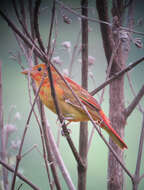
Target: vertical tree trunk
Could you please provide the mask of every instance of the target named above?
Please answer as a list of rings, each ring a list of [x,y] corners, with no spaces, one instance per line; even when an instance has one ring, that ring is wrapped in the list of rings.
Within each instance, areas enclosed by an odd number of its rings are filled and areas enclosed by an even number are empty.
[[[106,57],[108,64],[109,64],[113,50],[117,47],[119,48],[118,49],[113,59],[113,61],[110,73],[111,76],[117,72],[122,70],[125,68],[125,64],[128,54],[129,49],[129,45],[130,41],[128,36],[126,39],[126,33],[124,33],[125,34],[125,38],[123,38],[123,32],[125,31],[120,30],[120,24],[121,26],[124,10],[125,2],[121,0],[121,1],[117,0],[113,0],[112,3],[112,10],[111,10],[113,18],[113,22],[112,29],[109,25],[101,24],[100,24],[103,42],[104,49]],[[123,139],[124,136],[124,129],[126,121],[125,122],[124,112],[123,112],[125,107],[124,102],[124,76],[122,76],[122,77],[118,79],[113,81],[110,85],[110,104],[109,117],[113,127]],[[123,188],[124,181],[123,176],[123,171],[121,167],[118,163],[115,158],[111,152],[109,152],[108,165],[108,185],[107,183],[108,190],[122,190]],[[96,4],[98,12],[99,18],[99,19],[103,21],[109,22],[108,0],[96,0]],[[118,155],[121,160],[123,160],[123,152],[113,143],[111,139],[110,138],[110,143]]]
[[[117,52],[116,57],[111,70],[111,74],[113,74],[118,71],[120,71],[124,69],[130,47],[130,33],[129,35],[124,31],[120,30],[119,26],[121,26],[124,9],[124,5],[123,1],[116,1],[116,4],[113,0],[112,16],[113,14],[114,22],[113,34],[114,46],[115,46],[119,43],[120,45]],[[126,119],[124,115],[124,111],[125,107],[124,102],[125,102],[124,97],[124,76],[122,76],[122,77],[118,79],[113,81],[110,85],[110,119],[113,127],[119,134],[123,139],[124,137],[124,128],[126,123]],[[123,171],[121,167],[115,159],[111,152],[109,152],[108,167],[108,190],[122,190],[124,185]],[[110,143],[113,147],[119,156],[122,162],[123,160],[123,151],[122,151],[117,147],[113,143],[110,138]],[[132,19],[133,13],[131,5],[130,6],[128,14],[128,17],[130,17],[130,20],[128,20],[128,24],[131,28],[133,20]],[[124,37],[123,35],[124,32]]]
[[[87,166],[87,151],[88,135],[87,122],[81,122],[80,127],[79,147],[79,152],[82,159],[85,164],[85,169],[78,167],[78,189],[81,190],[86,190],[86,184]],[[86,89],[87,89],[88,83],[88,20],[84,19],[82,19],[82,87]],[[88,0],[82,0],[81,3],[82,16],[83,15],[88,16]]]
[[[123,84],[124,80],[123,77],[119,79],[114,81],[110,84],[110,120],[114,129],[115,129],[123,139],[124,136],[124,132],[125,120],[123,115],[124,105],[124,88]],[[123,188],[124,181],[123,178],[123,171],[120,165],[116,160],[112,153],[110,152],[109,151],[108,166],[108,190],[122,190]],[[117,153],[120,159],[123,160],[123,152],[113,143],[111,139],[110,138],[110,143],[114,149]]]

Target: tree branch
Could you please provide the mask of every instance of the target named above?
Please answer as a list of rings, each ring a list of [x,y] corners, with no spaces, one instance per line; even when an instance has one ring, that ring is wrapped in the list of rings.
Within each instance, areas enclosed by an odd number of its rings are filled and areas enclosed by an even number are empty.
[[[124,69],[123,70],[118,72],[113,75],[115,76],[110,77],[108,80],[101,84],[101,85],[91,92],[89,93],[93,96],[94,95],[102,89],[109,84],[114,80],[117,79],[127,72],[131,70],[136,66],[143,61],[144,61],[144,57],[143,57],[138,60],[130,64]]]
[[[73,190],[77,189],[75,188],[70,176],[61,157],[59,150],[55,142],[51,129],[48,123],[47,122],[46,130],[47,138],[49,139],[53,152],[54,155],[59,168],[60,168],[62,174],[69,188],[69,190]]]
[[[80,126],[79,141],[79,152],[81,158],[82,158],[84,165],[85,163],[85,167],[84,169],[79,166],[78,167],[78,189],[86,190],[87,169],[87,157],[88,139],[88,122],[80,122]],[[82,87],[87,90],[88,86],[88,21],[87,19],[83,19],[81,20],[82,38],[82,66],[81,70],[82,76]],[[88,0],[81,0],[81,11],[82,15],[87,16],[88,16]]]
[[[41,190],[36,186],[30,181],[21,174],[18,172],[17,173],[17,177],[18,177],[26,183],[35,190]],[[13,173],[14,173],[15,170],[10,166],[1,160],[0,159],[0,164],[6,168],[8,170]]]
[[[11,190],[14,190],[15,186],[16,176],[18,171],[20,160],[21,162],[21,155],[24,142],[24,141],[28,127],[30,121],[34,106],[36,102],[37,98],[38,97],[41,86],[42,86],[44,77],[43,77],[41,81],[40,85],[38,89],[33,103],[30,111],[28,117],[25,127],[21,141],[19,150],[18,154],[16,158],[16,165],[12,181]]]
[[[141,164],[142,154],[144,142],[144,112],[143,114],[143,118],[142,127],[140,135],[139,147],[138,152],[137,160],[135,172],[133,179],[134,188],[132,189],[136,189],[136,186],[137,188],[140,181],[142,178],[143,177],[139,177],[140,173],[140,168]]]
[[[113,49],[114,43],[112,37],[112,31],[111,27],[107,24],[103,23],[100,22],[101,36],[102,34],[103,45],[105,52],[104,50],[107,60],[108,64],[110,61],[111,56]],[[109,23],[108,6],[107,0],[96,0],[96,5],[98,13],[99,19],[100,20],[104,21],[108,23]]]
[[[56,3],[60,5],[61,7],[62,8],[66,10],[74,15],[78,16],[77,17],[86,19],[92,22],[100,23],[105,24],[111,26],[112,26],[112,23],[110,22],[108,22],[94,18],[85,16],[80,14],[64,4],[62,1],[56,0]],[[136,31],[126,27],[122,26],[120,26],[120,29],[125,30],[125,31],[134,33],[140,35],[144,36],[144,33],[142,32]]]
[[[127,119],[132,112],[138,104],[142,97],[143,97],[144,93],[144,84],[141,89],[140,89],[138,93],[135,97],[131,103],[124,111],[124,115],[126,119]]]
[[[34,13],[34,19],[33,17],[34,22],[34,26],[35,34],[39,44],[39,46],[43,52],[45,52],[45,48],[43,44],[42,40],[40,36],[39,28],[38,21],[39,7],[40,9],[41,0],[36,0],[35,4]]]
[[[53,163],[51,164],[50,165],[51,169],[55,184],[55,187],[56,185],[57,190],[61,190],[61,186],[59,178],[57,172],[55,163],[55,159],[52,152],[53,152],[50,142],[49,138],[48,140],[47,131],[47,125],[44,109],[44,107],[42,103],[40,103],[40,107],[39,112],[40,112],[41,122],[43,130],[43,135],[45,140],[45,144],[47,152],[47,156],[49,163]]]

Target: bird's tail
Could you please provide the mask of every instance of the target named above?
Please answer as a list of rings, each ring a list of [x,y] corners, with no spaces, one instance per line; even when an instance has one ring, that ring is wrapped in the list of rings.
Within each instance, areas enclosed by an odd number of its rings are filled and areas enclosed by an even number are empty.
[[[125,143],[122,139],[112,127],[110,124],[110,122],[101,109],[100,112],[99,112],[103,120],[102,124],[101,122],[101,127],[108,133],[114,142],[115,143],[122,149],[127,148],[127,145]]]

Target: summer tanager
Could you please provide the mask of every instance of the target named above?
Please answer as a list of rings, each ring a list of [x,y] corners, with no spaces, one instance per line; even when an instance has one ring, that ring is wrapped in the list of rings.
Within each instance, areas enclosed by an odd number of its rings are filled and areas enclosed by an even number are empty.
[[[89,119],[88,115],[85,112],[81,107],[73,95],[71,91],[64,82],[59,75],[51,65],[51,70],[52,72],[55,90],[59,106],[64,118],[70,122],[75,122],[88,121]],[[81,102],[85,105],[88,111],[91,115],[94,121],[95,121],[100,124],[98,125],[102,128],[107,132],[115,143],[122,149],[127,148],[127,146],[121,138],[117,133],[112,127],[109,120],[104,113],[95,98],[91,96],[88,92],[75,82],[66,76],[64,76],[65,80],[69,83],[73,90],[79,98]],[[41,81],[43,76],[44,76],[44,80],[39,93],[40,98],[45,105],[52,111],[56,113],[55,107],[51,93],[51,89],[49,80],[46,67],[45,64],[40,64],[35,66],[31,69],[29,70],[25,70],[21,73],[25,74],[29,74],[27,73],[30,72],[30,75],[35,82],[37,87],[39,87]]]

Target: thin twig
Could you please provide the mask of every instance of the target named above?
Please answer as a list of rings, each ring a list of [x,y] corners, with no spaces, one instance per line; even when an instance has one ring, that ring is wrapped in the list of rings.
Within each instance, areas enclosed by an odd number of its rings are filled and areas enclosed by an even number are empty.
[[[76,42],[73,49],[72,54],[71,60],[69,68],[69,72],[67,73],[69,73],[69,77],[71,77],[72,73],[73,64],[74,64],[75,57],[79,43],[81,34],[81,28],[80,30],[77,37]]]
[[[144,174],[143,174],[139,177],[139,181],[140,181],[144,178]]]
[[[74,190],[76,189],[67,170],[67,168],[66,168],[64,163],[62,159],[58,148],[55,142],[51,129],[47,121],[47,134],[48,138],[50,141],[50,142],[53,152],[54,155],[57,163],[59,167],[59,169],[60,169],[63,176],[68,186],[69,190]]]
[[[32,188],[35,190],[40,190],[37,186],[30,181],[28,179],[18,172],[17,173],[17,177],[18,177],[22,180]],[[13,173],[14,173],[15,170],[10,166],[6,163],[4,161],[0,160],[0,164],[6,168],[8,170]]]
[[[137,105],[138,105],[139,102],[144,95],[144,85],[143,85],[136,96],[134,98],[130,105],[126,108],[125,107],[124,114],[125,118],[128,118],[129,116]]]
[[[140,139],[139,144],[138,153],[136,166],[135,173],[133,179],[134,185],[136,185],[136,187],[142,178],[140,176],[139,178],[140,172],[140,168],[141,164],[142,154],[144,142],[144,112],[143,114],[143,118],[142,127],[140,135]]]
[[[24,130],[22,138],[20,145],[19,151],[17,156],[16,159],[16,164],[14,173],[12,181],[11,190],[14,190],[16,178],[17,173],[19,166],[19,164],[21,160],[21,155],[24,142],[24,141],[28,127],[30,121],[34,106],[36,102],[37,98],[39,94],[40,89],[43,83],[44,77],[43,77],[40,83],[40,85],[37,91],[36,95],[34,99],[34,102],[33,103],[30,111],[28,117]]]
[[[51,12],[52,12],[51,21],[49,35],[48,41],[47,54],[49,57],[49,61],[50,61],[52,56],[51,51],[51,41],[53,28],[54,24],[55,16],[55,0],[53,0],[53,6]]]
[[[127,72],[127,76],[130,88],[132,93],[135,98],[136,95],[135,90],[134,90],[130,76],[130,74],[131,73]],[[140,112],[143,113],[144,111],[140,103],[138,103],[138,107]]]
[[[55,159],[52,152],[52,148],[49,140],[47,137],[46,125],[47,121],[46,123],[46,118],[44,110],[44,107],[42,103],[40,105],[39,113],[40,111],[41,121],[43,131],[43,135],[45,140],[45,144],[47,152],[47,156],[49,163],[53,163],[51,164],[50,165],[51,169],[55,184],[55,185],[57,189],[57,190],[61,190],[61,186],[59,178],[57,172],[56,168]]]
[[[34,23],[34,28],[36,37],[38,41],[40,47],[43,52],[45,52],[45,50],[42,40],[40,36],[39,28],[38,21],[39,7],[40,9],[41,0],[36,0],[35,4],[34,13],[34,19],[33,17]]]
[[[36,120],[39,127],[40,132],[41,136],[42,145],[43,151],[43,158],[45,162],[45,165],[47,173],[49,183],[50,187],[51,190],[53,190],[53,187],[51,181],[50,173],[46,157],[46,152],[45,147],[44,138],[41,125],[40,124],[38,117],[34,109],[33,108],[33,112]],[[30,75],[28,78],[28,90],[29,88],[28,93],[29,91],[30,104],[32,107],[32,102],[30,90]],[[34,89],[34,86],[33,87]]]
[[[14,8],[14,10],[16,14],[17,18],[19,22],[22,27],[23,32],[27,35],[24,37],[28,39],[26,40],[30,40],[31,43],[35,45],[32,46],[36,47],[40,52],[41,50],[40,49],[36,44],[33,38],[31,38],[31,36],[28,31],[26,26],[26,22],[24,16],[23,18],[23,14],[22,16],[23,20],[21,20],[17,7],[15,0],[13,0],[12,3],[12,4]],[[16,26],[13,25],[15,24],[11,22],[11,23],[15,28],[16,30]],[[23,10],[22,12],[24,12]]]
[[[89,17],[82,15],[69,7],[65,5],[62,1],[56,0],[57,4],[59,4],[61,7],[62,8],[75,15],[78,17],[89,20],[89,21],[108,25],[111,27],[112,25],[112,23],[100,20],[95,18]],[[142,32],[136,31],[126,27],[122,26],[120,26],[120,29],[124,30],[128,32],[132,32],[136,34],[143,35],[144,37],[144,33]]]

